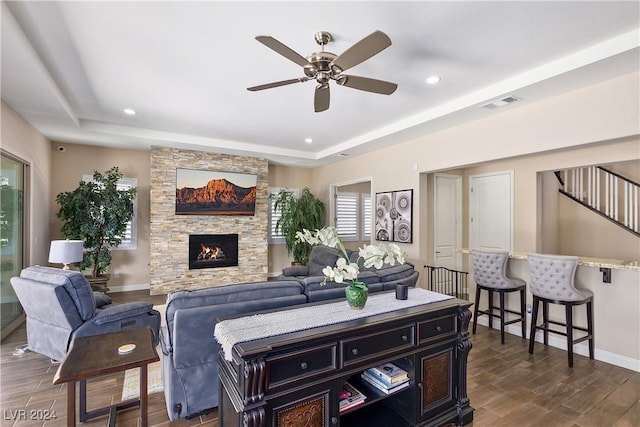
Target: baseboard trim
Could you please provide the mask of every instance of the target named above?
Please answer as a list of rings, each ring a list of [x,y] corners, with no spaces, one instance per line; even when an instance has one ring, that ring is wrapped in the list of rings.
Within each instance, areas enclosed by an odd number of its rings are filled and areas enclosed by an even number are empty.
[[[133,285],[111,286],[109,286],[109,293],[125,292],[134,291],[145,290],[149,290],[150,288],[150,284],[133,284]]]
[[[640,372],[640,360],[624,356],[604,350],[596,348],[594,352],[594,359],[600,361],[631,370],[636,372]],[[550,334],[549,337],[549,345],[566,351],[567,347],[566,339]],[[574,346],[574,354],[577,354],[588,357],[588,345],[586,343],[580,343]],[[505,332],[516,336],[521,337],[521,328],[519,324],[506,325]],[[478,318],[478,324],[488,327],[488,318],[485,316]],[[536,342],[543,343],[543,331],[537,331],[536,336]],[[494,329],[499,330],[500,326],[498,322],[494,320]],[[527,338],[529,340],[530,330],[528,325],[527,332]],[[529,326],[530,318],[529,316],[527,319]],[[594,342],[597,344],[597,340]]]

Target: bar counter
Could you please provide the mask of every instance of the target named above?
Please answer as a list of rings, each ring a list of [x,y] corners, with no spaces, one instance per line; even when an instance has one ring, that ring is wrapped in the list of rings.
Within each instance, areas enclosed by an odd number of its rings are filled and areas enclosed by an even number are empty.
[[[594,296],[595,340],[595,359],[640,372],[640,311],[637,306],[640,299],[640,262],[634,261],[588,257],[580,257],[575,279],[576,287],[591,290]],[[510,254],[507,270],[508,276],[523,279],[529,286],[530,276],[526,253],[515,252]],[[473,300],[475,293],[472,269],[469,261],[464,261],[470,273],[469,282],[469,299]],[[556,320],[564,318],[564,310],[553,305],[550,309],[550,316]],[[565,339],[550,337],[550,345],[566,349]],[[576,354],[588,355],[587,346],[583,343],[574,346]],[[587,324],[582,311],[577,311],[574,317],[576,324]],[[507,331],[517,336],[520,334],[518,328],[507,328]],[[465,248],[455,252],[470,256],[470,249]],[[506,303],[512,309],[517,308],[515,299]],[[532,298],[531,293],[527,291],[527,304],[531,304]],[[486,308],[486,301],[482,301],[481,306]],[[529,316],[526,322],[530,325],[531,320]],[[485,321],[480,317],[479,324]]]
[[[608,268],[612,269],[633,271],[640,272],[640,261],[636,261],[590,257],[579,257],[578,265],[583,266],[601,268]],[[527,260],[527,253],[513,252],[509,254],[509,259]],[[463,249],[455,249],[454,252],[469,255],[471,249],[465,248]]]

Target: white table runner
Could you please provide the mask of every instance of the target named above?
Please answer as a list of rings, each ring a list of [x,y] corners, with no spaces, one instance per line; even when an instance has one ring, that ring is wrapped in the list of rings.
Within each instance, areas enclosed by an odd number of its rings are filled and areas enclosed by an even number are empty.
[[[231,361],[232,347],[238,343],[339,323],[411,307],[452,299],[452,296],[437,293],[419,288],[409,288],[408,300],[396,300],[394,292],[389,292],[370,294],[365,307],[361,310],[351,309],[346,301],[284,310],[270,313],[260,314],[222,321],[215,325],[214,336],[221,346],[226,360]]]

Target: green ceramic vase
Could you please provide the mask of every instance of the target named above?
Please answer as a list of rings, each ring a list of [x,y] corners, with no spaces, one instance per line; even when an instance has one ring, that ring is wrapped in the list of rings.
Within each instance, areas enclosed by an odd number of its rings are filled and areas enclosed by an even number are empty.
[[[356,309],[361,309],[365,306],[368,296],[368,289],[365,284],[361,284],[355,285],[351,284],[345,288],[345,292],[347,301],[351,308]]]

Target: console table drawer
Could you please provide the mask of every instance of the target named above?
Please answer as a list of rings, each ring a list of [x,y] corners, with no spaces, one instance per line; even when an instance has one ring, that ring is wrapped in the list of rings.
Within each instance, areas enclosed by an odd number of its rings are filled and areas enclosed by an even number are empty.
[[[384,330],[373,334],[345,340],[341,341],[341,346],[343,361],[345,366],[363,361],[375,356],[407,348],[413,347],[415,343],[414,341],[415,331],[414,324],[388,330]]]
[[[288,353],[266,359],[266,365],[267,379],[266,384],[267,390],[277,388],[303,378],[313,376],[322,373],[334,371],[337,369],[336,358],[336,351],[337,347],[335,343],[325,345]]]
[[[456,333],[456,316],[445,316],[418,323],[418,330],[419,344],[433,340],[441,339]]]

